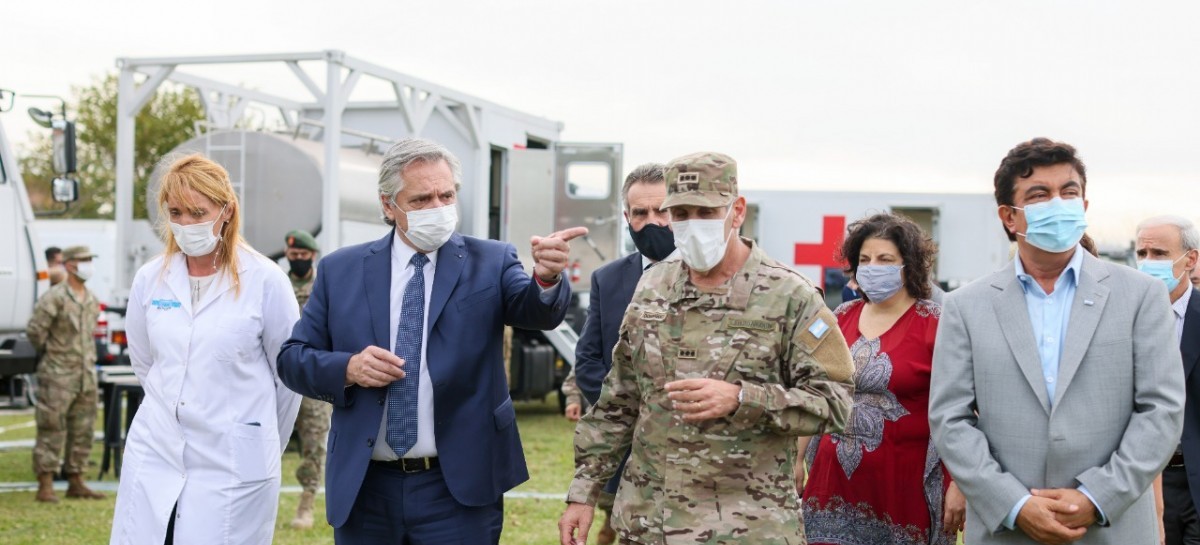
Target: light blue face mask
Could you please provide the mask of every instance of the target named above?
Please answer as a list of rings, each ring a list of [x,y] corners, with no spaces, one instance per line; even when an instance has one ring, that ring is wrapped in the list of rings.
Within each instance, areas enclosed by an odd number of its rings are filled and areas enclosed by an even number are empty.
[[[901,272],[903,265],[860,265],[855,274],[855,278],[860,288],[865,294],[868,302],[875,303],[880,303],[892,297],[901,289],[903,284]]]
[[[1029,244],[1050,253],[1063,253],[1075,247],[1081,239],[1087,226],[1082,198],[1075,198],[1064,200],[1058,196],[1048,201],[1012,208],[1024,211],[1027,223],[1026,233],[1015,233],[1024,236]]]
[[[1185,252],[1181,257],[1173,261],[1163,260],[1142,260],[1138,262],[1138,270],[1151,276],[1162,280],[1165,282],[1168,292],[1172,292],[1176,288],[1187,271],[1178,276],[1174,276],[1173,269],[1174,264],[1188,256],[1188,252]]]

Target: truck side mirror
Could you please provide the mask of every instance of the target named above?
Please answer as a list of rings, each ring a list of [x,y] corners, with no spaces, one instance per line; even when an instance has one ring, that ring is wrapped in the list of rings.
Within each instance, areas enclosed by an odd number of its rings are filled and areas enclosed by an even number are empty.
[[[75,126],[74,122],[56,118],[52,123],[53,166],[58,174],[63,175],[76,172],[77,163],[76,158],[76,149]],[[68,201],[58,200],[58,180],[55,180],[54,186],[55,200],[59,202],[66,202],[75,201],[74,196]]]
[[[70,178],[58,177],[53,180],[51,190],[53,200],[58,203],[71,203],[78,200],[78,181]]]

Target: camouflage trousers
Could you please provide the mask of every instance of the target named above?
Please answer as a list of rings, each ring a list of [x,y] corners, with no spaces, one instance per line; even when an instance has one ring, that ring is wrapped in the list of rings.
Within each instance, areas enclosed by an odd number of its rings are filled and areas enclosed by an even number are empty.
[[[66,447],[64,473],[77,474],[85,471],[93,442],[98,395],[94,375],[89,371],[70,375],[50,375],[39,373],[37,377],[38,382],[36,412],[37,435],[33,453],[33,469],[35,473],[56,473],[64,461],[63,452]]]
[[[300,442],[301,462],[296,471],[296,476],[305,491],[316,492],[320,485],[326,454],[326,440],[330,425],[332,406],[328,403],[305,397],[302,401],[295,425]]]

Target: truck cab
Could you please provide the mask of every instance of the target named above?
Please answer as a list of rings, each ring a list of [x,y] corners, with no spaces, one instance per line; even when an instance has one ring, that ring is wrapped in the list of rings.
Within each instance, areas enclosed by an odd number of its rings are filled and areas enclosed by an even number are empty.
[[[4,126],[4,118],[12,109],[16,96],[12,91],[0,89],[0,392],[14,399],[19,390],[12,377],[35,372],[37,362],[37,352],[25,332],[37,298],[49,289],[47,263],[34,226],[35,217],[12,144]],[[66,203],[75,201],[78,185],[66,176],[74,167],[74,143],[73,126],[63,119],[52,125],[55,132],[54,147],[56,155],[55,162],[65,176],[55,181],[52,191],[55,202]]]

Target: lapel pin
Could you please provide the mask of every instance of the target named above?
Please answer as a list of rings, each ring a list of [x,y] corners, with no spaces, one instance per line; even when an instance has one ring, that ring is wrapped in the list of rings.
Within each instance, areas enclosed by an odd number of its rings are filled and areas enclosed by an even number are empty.
[[[1094,301],[1087,299],[1086,298],[1083,302],[1085,306],[1092,306],[1094,305]]]

